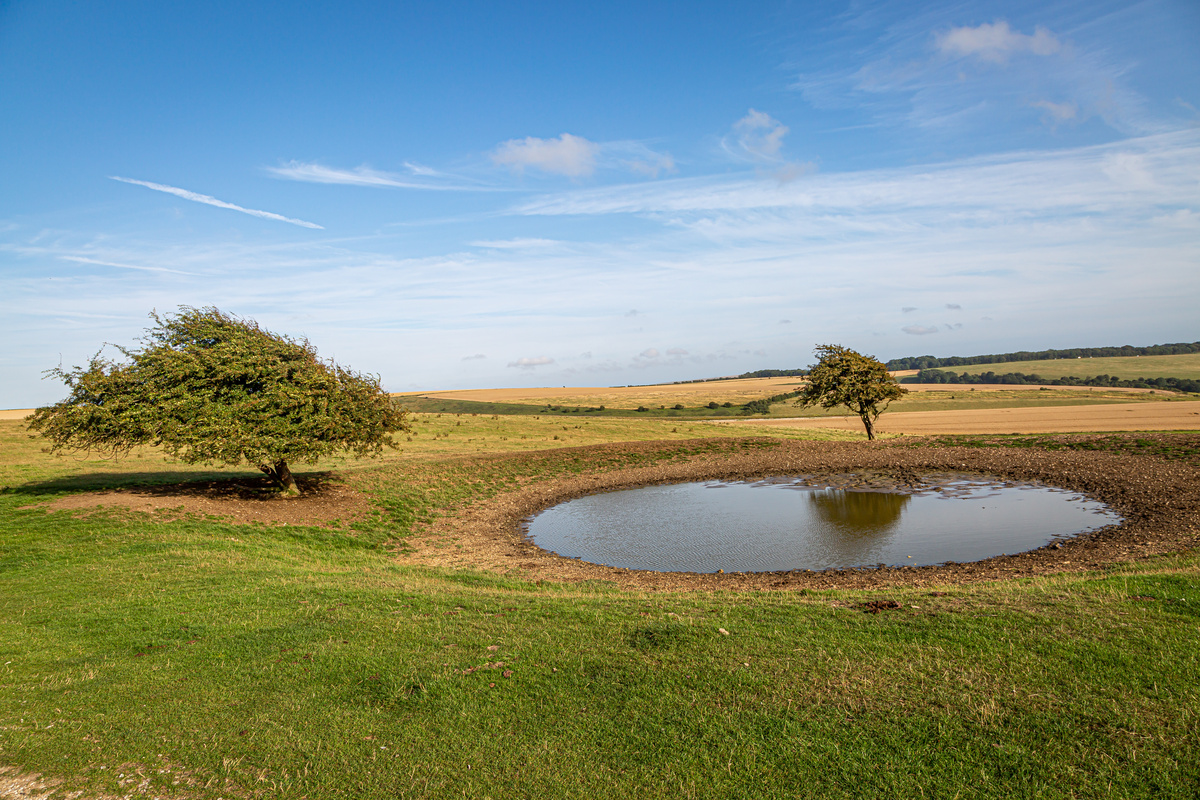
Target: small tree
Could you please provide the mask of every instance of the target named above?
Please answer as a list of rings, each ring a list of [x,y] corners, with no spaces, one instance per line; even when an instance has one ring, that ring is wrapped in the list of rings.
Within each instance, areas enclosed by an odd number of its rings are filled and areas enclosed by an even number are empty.
[[[71,389],[68,399],[36,410],[29,425],[51,441],[51,450],[98,451],[119,456],[140,445],[160,446],[170,455],[187,463],[252,464],[276,482],[286,495],[300,494],[288,464],[317,462],[320,457],[347,450],[361,456],[377,456],[385,445],[394,446],[389,433],[409,430],[403,410],[397,408],[373,376],[365,376],[319,358],[310,342],[270,333],[253,322],[222,313],[219,309],[181,307],[177,316],[150,315],[155,322],[137,348],[115,347],[127,360],[118,363],[96,354],[85,368],[47,370]]]
[[[873,357],[862,355],[853,350],[837,345],[819,345],[814,352],[820,361],[811,369],[808,381],[796,403],[803,406],[818,404],[827,409],[843,405],[859,416],[863,423],[869,440],[874,440],[874,422],[892,401],[907,393],[889,373],[884,365]]]

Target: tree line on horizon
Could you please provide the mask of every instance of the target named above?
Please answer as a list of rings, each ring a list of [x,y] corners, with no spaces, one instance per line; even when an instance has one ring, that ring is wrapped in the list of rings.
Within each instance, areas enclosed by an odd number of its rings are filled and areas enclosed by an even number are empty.
[[[1153,389],[1158,390],[1200,393],[1200,380],[1168,377],[1123,379],[1105,374],[1092,377],[1082,377],[1068,376],[1060,378],[1044,378],[1036,374],[1026,374],[1018,372],[1000,374],[990,371],[978,374],[964,372],[960,374],[936,369],[921,369],[915,377],[914,383],[943,384],[988,384],[1074,386]]]
[[[1050,349],[1039,351],[1025,351],[965,357],[955,356],[940,358],[931,355],[897,358],[886,362],[887,368],[892,371],[915,369],[919,370],[998,363],[1064,359],[1169,355],[1200,353],[1200,342],[1163,344],[1140,347],[1131,346],[1059,349]]]

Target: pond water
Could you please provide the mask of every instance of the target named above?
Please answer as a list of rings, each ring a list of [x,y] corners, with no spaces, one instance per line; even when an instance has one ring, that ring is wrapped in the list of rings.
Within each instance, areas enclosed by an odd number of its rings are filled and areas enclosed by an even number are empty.
[[[645,487],[585,496],[550,508],[524,521],[525,532],[536,545],[560,555],[611,566],[658,571],[729,572],[919,565],[974,561],[997,555],[1017,553],[1119,522],[1121,518],[1102,504],[1069,491],[1038,485],[1014,485],[993,480],[956,478],[919,491],[862,491],[816,486],[806,479],[774,478],[750,482],[714,481]]]

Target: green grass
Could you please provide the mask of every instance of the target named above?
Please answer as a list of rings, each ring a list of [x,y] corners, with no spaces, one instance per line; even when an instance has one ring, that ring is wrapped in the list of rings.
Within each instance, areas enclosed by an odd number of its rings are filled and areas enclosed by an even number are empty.
[[[1078,377],[1093,377],[1104,374],[1124,379],[1166,377],[1200,379],[1200,353],[1151,356],[1063,359],[985,364],[939,368],[959,374],[964,372],[975,374],[991,371],[999,374],[1015,372],[1040,375],[1045,378]]]
[[[924,587],[877,592],[635,592],[601,583],[578,585],[526,582],[520,576],[397,566],[388,552],[417,523],[522,482],[688,455],[695,443],[649,455],[623,452],[597,462],[572,451],[470,461],[453,452],[401,453],[376,467],[347,462],[348,479],[374,496],[380,515],[342,530],[238,526],[197,518],[158,524],[139,514],[114,512],[82,518],[27,507],[33,502],[96,485],[204,475],[144,455],[140,468],[52,459],[5,427],[0,498],[0,764],[66,780],[60,788],[125,796],[372,798],[431,797],[1193,797],[1200,793],[1200,560],[1192,554],[1085,574],[961,587]],[[854,604],[880,598],[897,599],[900,610],[864,615]],[[418,441],[447,424],[452,447],[460,418],[433,416]],[[1190,461],[1195,444],[1181,445],[1157,456]],[[704,443],[705,449],[771,446],[761,441]]]

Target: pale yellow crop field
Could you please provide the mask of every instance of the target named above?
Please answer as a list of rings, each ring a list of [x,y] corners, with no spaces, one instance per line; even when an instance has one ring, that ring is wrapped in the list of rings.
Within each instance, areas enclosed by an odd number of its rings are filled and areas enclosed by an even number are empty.
[[[624,387],[551,387],[520,389],[487,389],[404,393],[436,398],[486,402],[518,403],[531,405],[604,406],[611,408],[627,408],[669,406],[680,404],[688,406],[704,405],[709,402],[743,404],[752,400],[793,391],[802,383],[800,377],[778,378],[735,379],[720,381]]]

